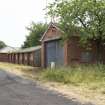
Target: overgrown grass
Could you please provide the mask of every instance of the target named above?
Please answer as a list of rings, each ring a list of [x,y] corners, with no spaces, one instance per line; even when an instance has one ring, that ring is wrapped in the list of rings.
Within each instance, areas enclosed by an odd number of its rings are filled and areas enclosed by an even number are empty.
[[[51,70],[52,69],[48,69],[42,72],[42,76],[44,80],[45,79],[49,81],[58,82],[60,82],[66,84],[72,84],[76,85],[83,84],[87,84],[87,85],[95,83],[94,84],[104,85],[105,87],[105,65],[87,65],[89,66],[84,66],[68,67],[58,68]]]

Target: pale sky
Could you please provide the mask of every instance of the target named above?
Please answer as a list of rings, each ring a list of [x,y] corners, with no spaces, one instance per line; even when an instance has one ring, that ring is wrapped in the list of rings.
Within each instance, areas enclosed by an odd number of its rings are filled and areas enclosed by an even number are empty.
[[[46,4],[46,0],[0,0],[0,40],[4,41],[7,45],[15,47],[20,47],[23,43],[25,39],[25,36],[28,34],[26,29],[24,28],[27,26],[33,21],[36,22],[45,22],[45,17],[44,19],[45,15],[44,16],[45,12],[43,9],[45,8]],[[53,0],[48,0],[48,2],[50,2]]]

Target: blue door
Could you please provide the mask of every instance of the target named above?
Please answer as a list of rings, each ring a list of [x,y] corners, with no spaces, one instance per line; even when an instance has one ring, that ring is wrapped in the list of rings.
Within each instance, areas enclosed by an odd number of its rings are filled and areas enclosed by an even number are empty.
[[[50,66],[51,62],[56,62],[54,63],[58,66],[63,64],[64,62],[64,51],[62,46],[61,45],[59,40],[55,41],[47,42],[46,45],[46,60],[47,64],[46,62],[47,66]]]

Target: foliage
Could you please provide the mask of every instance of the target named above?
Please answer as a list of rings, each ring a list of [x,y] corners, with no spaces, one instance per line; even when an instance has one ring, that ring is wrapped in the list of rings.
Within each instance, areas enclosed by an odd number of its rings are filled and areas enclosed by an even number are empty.
[[[26,28],[29,32],[29,34],[30,35],[26,36],[26,39],[23,45],[22,44],[22,48],[25,48],[35,46],[40,45],[40,39],[41,37],[44,33],[47,27],[47,24],[40,23],[36,23],[32,22],[30,26]]]
[[[94,40],[96,42],[97,48],[97,56],[98,60],[102,59],[102,57],[100,53],[102,52],[103,46],[105,46],[105,0],[55,0],[55,2],[49,5],[48,8],[49,12],[48,13],[51,17],[52,15],[57,16],[55,17],[59,18],[59,22],[61,26],[61,28],[65,33],[64,38],[68,39],[66,38],[70,37],[69,38],[73,35],[77,33],[81,35],[80,36],[81,42],[85,43],[90,40]]]
[[[0,41],[0,49],[6,47],[7,45],[2,41]]]

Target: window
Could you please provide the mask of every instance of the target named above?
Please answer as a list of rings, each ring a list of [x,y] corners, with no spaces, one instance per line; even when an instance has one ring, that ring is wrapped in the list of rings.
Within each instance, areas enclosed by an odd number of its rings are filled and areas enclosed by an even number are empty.
[[[92,59],[92,53],[90,52],[82,52],[81,55],[81,61],[84,62],[90,62]]]

